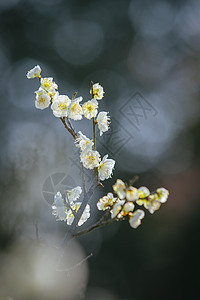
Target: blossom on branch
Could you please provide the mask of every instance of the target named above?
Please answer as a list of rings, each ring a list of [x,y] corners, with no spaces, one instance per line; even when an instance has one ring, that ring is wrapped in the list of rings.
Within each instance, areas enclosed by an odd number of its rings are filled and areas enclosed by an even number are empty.
[[[71,103],[71,101],[68,96],[64,95],[58,95],[54,100],[51,106],[51,108],[55,117],[66,117],[68,116],[69,106]]]
[[[68,225],[72,225],[64,240],[66,244],[72,237],[81,235],[99,227],[109,224],[115,220],[123,220],[128,219],[129,223],[132,228],[137,228],[140,224],[145,215],[144,211],[136,208],[141,205],[152,214],[160,208],[161,204],[167,201],[170,192],[164,188],[157,188],[154,192],[150,192],[148,188],[144,186],[137,188],[133,186],[133,180],[128,184],[118,178],[113,186],[113,193],[109,193],[98,200],[97,205],[98,210],[106,211],[100,220],[85,230],[76,231],[76,227],[80,226],[86,222],[90,216],[90,205],[88,204],[93,193],[97,187],[103,186],[101,182],[112,177],[115,164],[115,160],[111,159],[106,155],[101,159],[100,153],[96,149],[96,124],[100,132],[100,136],[109,129],[110,119],[108,112],[102,111],[98,113],[99,102],[96,100],[101,100],[104,96],[104,88],[98,83],[92,84],[91,93],[92,99],[86,102],[81,106],[82,97],[75,98],[78,92],[75,92],[71,100],[67,95],[59,95],[58,90],[58,85],[54,82],[52,77],[42,78],[40,74],[42,69],[38,65],[26,73],[27,78],[38,78],[41,85],[36,92],[35,107],[42,110],[50,106],[55,117],[60,118],[67,132],[71,134],[75,142],[75,146],[80,149],[80,161],[83,167],[94,171],[94,181],[88,191],[85,184],[84,169],[81,167],[82,175],[82,185],[84,194],[82,202],[76,202],[80,197],[82,193],[82,188],[78,186],[70,190],[66,190],[66,197],[62,197],[60,192],[56,193],[52,207],[52,213],[58,221],[65,221]],[[76,121],[81,120],[83,116],[89,120],[93,118],[91,125],[91,130],[93,130],[93,140],[89,138],[80,131],[76,131],[70,119]]]
[[[144,198],[149,196],[150,194],[150,192],[148,188],[143,186],[139,188],[138,191],[139,198]]]
[[[81,205],[81,202],[77,202],[75,203],[71,203],[71,205],[72,211],[70,208],[67,212],[67,218],[66,218],[68,226],[69,225],[71,225],[75,217],[74,214],[77,213]],[[90,216],[90,208],[89,204],[87,204],[83,213],[78,223],[78,226],[80,226],[86,222]]]
[[[54,197],[54,202],[52,206],[52,210],[53,210],[52,214],[56,216],[56,220],[62,221],[66,221],[67,216],[66,212],[67,210],[65,204],[64,206],[64,201],[60,192],[59,193],[58,191]]]
[[[90,89],[90,94],[92,94],[95,99],[100,100],[104,97],[104,93],[105,93],[102,86],[100,85],[98,84],[100,83],[96,83],[94,84],[93,85],[91,91]]]
[[[144,218],[145,214],[143,210],[137,209],[139,210],[137,210],[133,213],[130,214],[129,221],[130,226],[135,229],[141,224],[141,220]]]
[[[105,155],[99,165],[98,170],[98,175],[100,180],[102,181],[111,177],[115,163],[116,162],[112,159],[108,159],[108,155]]]
[[[122,208],[125,202],[125,200],[121,200],[119,201],[115,204],[114,205],[111,211],[111,218],[116,218],[114,217],[121,218],[123,217]]]
[[[108,193],[105,197],[104,195],[102,198],[101,197],[97,203],[97,207],[99,210],[103,210],[103,211],[112,207],[117,200],[118,199],[114,197],[112,193]]]
[[[98,104],[97,100],[93,99],[91,100],[90,100],[84,103],[82,107],[84,117],[90,120],[92,118],[96,117],[96,116],[98,112],[97,107],[98,109]]]
[[[85,151],[92,150],[93,145],[94,145],[93,141],[92,141],[88,138],[80,131],[79,130],[78,135],[79,135],[75,142],[76,146],[80,148],[81,151]]]
[[[113,189],[116,194],[117,194],[120,199],[124,199],[126,194],[126,187],[125,183],[120,179],[116,179],[118,180],[116,182],[114,186],[113,184]]]
[[[47,92],[41,87],[35,92],[36,94],[35,107],[42,110],[48,107],[49,107],[50,103],[51,103],[51,99]]]
[[[146,190],[146,195],[149,195],[145,197],[140,198],[142,197],[140,195],[140,197],[136,202],[137,204],[141,206],[142,205],[152,214],[160,208],[161,204],[166,202],[168,198],[169,193],[168,190],[167,190],[163,188],[160,188],[156,190],[157,191],[151,194]],[[141,195],[144,196],[145,194]],[[143,187],[142,187],[143,189],[145,188]]]
[[[73,100],[72,100],[70,105],[69,106],[69,110],[68,114],[69,118],[73,119],[74,120],[81,120],[82,118],[82,108],[80,104],[79,104],[82,100],[83,99],[80,95],[80,97],[76,98]]]
[[[126,199],[129,201],[135,201],[139,198],[138,191],[135,187],[129,186],[126,190]]]
[[[51,92],[57,89],[58,87],[58,85],[54,82],[52,77],[47,77],[49,78],[41,78],[41,85],[47,92]]]
[[[108,131],[110,122],[109,119],[110,121],[110,117],[106,115],[109,113],[107,112],[102,111],[101,113],[100,111],[97,117],[97,121],[98,127],[100,131],[100,135],[101,137],[103,133],[107,131]]]
[[[90,150],[88,151],[83,151],[80,156],[80,159],[83,164],[84,167],[88,169],[93,169],[99,166],[100,160],[100,155],[98,151]]]
[[[82,192],[82,188],[79,186],[77,186],[77,187],[71,190],[67,190],[67,194],[66,201],[67,202],[70,204],[72,202],[77,200],[80,196]]]
[[[38,65],[34,67],[34,68],[27,72],[27,75],[26,75],[28,79],[37,78],[41,77],[40,76],[41,71],[41,67]]]

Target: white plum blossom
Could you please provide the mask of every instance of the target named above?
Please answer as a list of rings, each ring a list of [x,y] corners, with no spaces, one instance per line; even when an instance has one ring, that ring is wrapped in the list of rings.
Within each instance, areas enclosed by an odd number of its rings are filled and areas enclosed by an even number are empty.
[[[101,113],[100,111],[97,117],[97,119],[98,127],[100,131],[100,135],[101,137],[103,133],[107,131],[108,131],[110,122],[109,123],[110,118],[107,114],[109,113],[107,112],[102,111]]]
[[[90,92],[93,96],[95,99],[100,100],[104,97],[104,92],[103,88],[99,83],[95,83],[94,85],[93,83],[92,90]]]
[[[97,107],[98,109],[98,104],[97,100],[93,99],[88,101],[83,104],[82,109],[84,117],[90,120],[92,118],[96,117],[96,116],[98,112]]]
[[[39,90],[35,92],[36,94],[35,107],[42,110],[48,107],[49,107],[50,103],[51,103],[51,99],[47,92],[41,87],[38,89]]]
[[[121,218],[123,217],[123,213],[121,212],[122,208],[123,204],[124,206],[125,200],[121,200],[119,201],[114,205],[112,210],[111,211],[111,218],[115,218],[117,215],[117,218]]]
[[[58,218],[55,220],[66,221],[67,216],[66,209],[62,196],[60,192],[57,192],[55,196],[54,197],[54,202],[52,206],[52,210],[53,210],[52,214],[56,216]]]
[[[55,117],[67,117],[68,115],[68,109],[71,102],[71,101],[68,96],[64,95],[60,95],[55,98],[54,99],[53,104],[52,102],[51,108]]]
[[[161,206],[161,202],[157,201],[159,200],[154,199],[154,195],[152,195],[149,197],[149,201],[144,202],[144,206],[152,215],[155,211],[159,210],[160,206]]]
[[[115,163],[116,162],[112,159],[108,159],[108,155],[105,155],[99,165],[98,170],[98,175],[100,180],[102,181],[111,177]]]
[[[138,191],[139,198],[145,198],[149,196],[150,194],[150,192],[148,188],[143,186],[139,188]]]
[[[159,202],[164,203],[167,201],[169,195],[169,191],[167,189],[163,188],[158,188],[156,191],[158,195],[158,198]]]
[[[144,218],[145,214],[143,210],[137,209],[139,210],[137,210],[133,213],[130,215],[129,220],[130,226],[135,229],[141,224],[141,220]]]
[[[80,104],[79,104],[82,100],[83,99],[80,95],[80,97],[76,98],[75,99],[71,101],[71,103],[69,107],[69,111],[68,114],[69,118],[73,119],[74,120],[81,120],[82,118],[82,108]]]
[[[94,145],[93,141],[92,141],[88,138],[80,131],[78,133],[79,136],[76,139],[76,143],[75,141],[76,146],[80,148],[81,151],[85,151],[92,150],[93,145]]]
[[[30,79],[38,77],[39,79],[41,71],[41,67],[38,65],[34,67],[34,68],[27,72],[27,75],[26,75],[28,79]]]
[[[114,197],[112,193],[108,193],[105,197],[104,195],[102,198],[101,197],[97,203],[97,208],[100,210],[105,210],[113,206],[113,205],[117,200],[118,199]]]
[[[75,203],[71,203],[71,205],[72,211],[70,208],[67,212],[67,218],[66,216],[67,224],[70,225],[71,225],[74,219],[74,213],[77,213],[81,205],[81,202],[77,202]],[[78,226],[80,226],[87,221],[90,216],[90,208],[89,204],[87,204],[84,211],[83,212],[83,213],[78,223]]]
[[[58,86],[55,82],[54,82],[52,77],[47,77],[49,78],[41,78],[41,85],[47,92],[51,92],[59,87]]]
[[[94,168],[99,166],[100,160],[100,155],[98,151],[90,150],[88,151],[83,151],[80,156],[81,162],[82,162],[84,167],[88,169],[94,169]]]
[[[126,194],[126,186],[124,182],[120,179],[117,179],[116,183],[113,185],[113,189],[116,194],[117,194],[120,199],[124,199]]]
[[[137,189],[131,186],[129,186],[126,190],[126,199],[129,201],[134,201],[138,199],[139,198],[138,191]]]
[[[125,214],[129,214],[128,213],[133,211],[135,206],[134,206],[133,202],[126,202],[123,207],[123,211]]]
[[[67,190],[67,194],[66,201],[67,202],[70,204],[72,202],[77,200],[80,196],[82,192],[82,188],[79,186],[77,186],[77,187],[71,190]]]
[[[166,202],[168,198],[169,193],[166,189],[162,188],[158,188],[154,193],[147,196],[145,197],[147,198],[141,198],[136,201],[136,202],[138,205],[142,205],[152,214],[160,208],[161,204]]]

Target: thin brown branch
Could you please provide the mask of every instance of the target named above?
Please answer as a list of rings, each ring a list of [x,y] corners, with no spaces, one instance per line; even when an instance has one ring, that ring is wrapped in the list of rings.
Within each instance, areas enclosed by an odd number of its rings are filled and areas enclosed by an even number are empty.
[[[62,122],[64,126],[72,136],[75,140],[77,136],[77,135],[75,131],[69,127],[67,125],[65,119],[65,117],[62,118],[61,116],[60,119]]]
[[[112,218],[114,219],[110,219],[106,221],[101,221],[100,223],[100,221],[96,223],[84,230],[78,232],[73,235],[75,237],[77,237],[88,233],[94,230],[95,229],[111,224],[112,222],[116,220],[116,218]]]

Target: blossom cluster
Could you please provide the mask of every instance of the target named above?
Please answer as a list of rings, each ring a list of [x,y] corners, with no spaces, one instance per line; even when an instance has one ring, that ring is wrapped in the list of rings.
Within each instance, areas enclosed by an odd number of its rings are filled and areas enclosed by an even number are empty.
[[[115,164],[115,160],[108,158],[108,153],[101,158],[100,154],[96,149],[96,126],[98,127],[100,136],[109,130],[110,118],[107,111],[99,111],[99,104],[105,93],[103,87],[98,83],[91,83],[91,90],[90,88],[91,99],[82,104],[83,99],[82,95],[76,98],[77,92],[71,98],[67,95],[60,95],[58,91],[58,86],[54,81],[52,77],[43,78],[41,75],[41,67],[37,65],[27,73],[27,79],[36,78],[40,81],[39,89],[35,92],[36,96],[35,101],[35,107],[42,110],[46,108],[50,107],[55,117],[60,118],[65,127],[74,138],[75,146],[79,148],[80,152],[80,162],[83,167],[94,171],[94,175],[99,186],[100,182],[112,177]],[[130,227],[137,228],[146,214],[142,208],[142,206],[152,214],[159,209],[162,203],[166,202],[169,194],[167,190],[163,188],[159,188],[154,192],[150,192],[148,188],[144,187],[136,188],[131,185],[125,184],[120,178],[116,182],[113,186],[113,191],[116,196],[110,193],[100,199],[97,204],[97,208],[103,211],[107,210],[110,212],[111,220],[116,220],[123,219],[128,215]],[[52,207],[53,213],[57,220],[64,221],[69,225],[73,223],[75,216],[82,204],[82,209],[83,213],[79,220],[77,219],[78,224],[73,224],[80,226],[85,223],[90,216],[90,207],[88,203],[86,188],[84,181],[84,171],[82,171],[82,182],[84,193],[83,201],[76,202],[80,197],[83,189],[79,186],[71,190],[66,191],[66,197],[63,197],[60,192],[56,193]],[[71,121],[79,121],[85,118],[92,121],[93,135],[93,139],[89,138],[80,131],[76,132]],[[87,202],[84,203],[85,198]]]
[[[63,198],[60,192],[57,192],[54,198],[54,202],[52,206],[52,210],[53,210],[52,214],[56,216],[56,220],[62,221],[66,221],[67,225],[71,225],[74,219],[75,215],[79,209],[81,204],[81,202],[75,202],[80,196],[82,192],[81,186],[77,186],[77,187],[71,190],[68,190],[65,198]],[[78,227],[85,223],[90,216],[90,207],[88,203],[78,223]]]
[[[75,121],[81,120],[83,116],[87,119],[94,119],[95,124],[97,124],[100,132],[100,136],[109,129],[110,119],[108,112],[102,111],[98,113],[98,100],[101,100],[104,96],[104,91],[102,86],[98,83],[93,84],[90,93],[92,95],[92,99],[86,102],[81,106],[80,102],[84,99],[81,97],[75,98],[75,96],[71,99],[66,95],[59,95],[58,86],[51,77],[47,78],[42,78],[40,74],[41,74],[41,69],[39,65],[37,65],[31,70],[27,73],[27,79],[34,78],[39,78],[41,85],[35,93],[36,93],[35,107],[39,109],[45,109],[51,105],[51,108],[55,117],[62,118],[66,118],[66,117]],[[80,160],[84,167],[88,169],[98,168],[98,177],[102,181],[111,177],[115,163],[114,159],[108,159],[108,155],[105,155],[101,161],[100,153],[94,149],[94,142],[88,138],[79,130],[75,142],[76,146],[80,148]]]
[[[52,77],[44,78],[41,77],[41,69],[39,65],[37,65],[27,73],[27,79],[38,78],[40,81],[41,85],[36,92],[35,107],[42,110],[51,106],[51,108],[55,117],[61,118],[66,117],[76,121],[81,120],[83,116],[87,119],[96,118],[97,116],[96,122],[100,131],[100,135],[107,131],[109,127],[109,119],[108,112],[98,112],[98,101],[96,100],[101,100],[104,96],[104,91],[102,86],[98,83],[93,84],[90,92],[93,97],[81,106],[80,102],[82,102],[83,98],[82,96],[75,98],[75,96],[71,99],[66,95],[59,95],[58,89],[58,85],[54,82]]]
[[[169,193],[165,188],[158,188],[155,192],[151,193],[148,188],[143,186],[138,189],[132,186],[126,185],[121,179],[117,179],[116,183],[113,186],[113,191],[118,196],[114,197],[112,193],[110,193],[98,200],[97,207],[98,209],[103,211],[109,209],[111,214],[111,218],[122,219],[128,215],[129,219],[130,226],[133,228],[137,228],[141,224],[141,220],[144,218],[145,214],[142,209],[137,209],[134,211],[136,205],[143,206],[152,214],[160,208],[161,204],[166,202],[168,197]]]
[[[108,155],[105,155],[102,160],[101,160],[99,152],[93,149],[94,144],[93,141],[88,138],[80,131],[78,133],[78,137],[75,142],[76,146],[80,148],[80,159],[83,164],[84,168],[91,169],[98,168],[98,176],[101,181],[102,181],[111,177],[115,162],[113,159],[108,159]]]

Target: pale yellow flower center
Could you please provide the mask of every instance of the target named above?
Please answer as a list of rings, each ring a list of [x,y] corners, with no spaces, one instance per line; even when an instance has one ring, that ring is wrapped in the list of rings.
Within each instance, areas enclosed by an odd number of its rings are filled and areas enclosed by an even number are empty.
[[[81,109],[79,105],[80,104],[74,103],[76,104],[73,104],[71,109],[73,113],[74,112],[78,112],[77,113],[81,111]]]
[[[44,104],[46,99],[40,96],[40,97],[38,101],[40,104]]]
[[[99,89],[93,89],[93,94],[94,96],[98,96],[99,94]]]
[[[91,154],[89,154],[88,157],[88,161],[93,162],[97,161],[95,156],[94,156]]]
[[[67,104],[65,103],[60,103],[59,106],[60,109],[63,110],[67,108]]]

